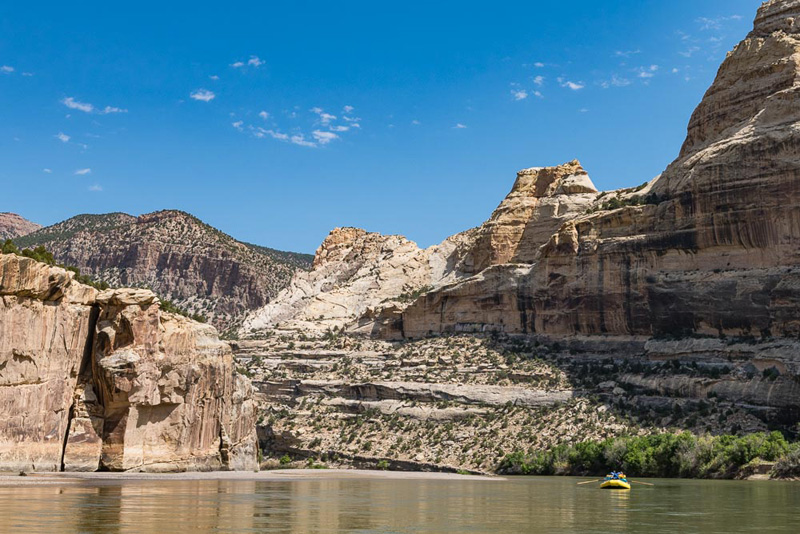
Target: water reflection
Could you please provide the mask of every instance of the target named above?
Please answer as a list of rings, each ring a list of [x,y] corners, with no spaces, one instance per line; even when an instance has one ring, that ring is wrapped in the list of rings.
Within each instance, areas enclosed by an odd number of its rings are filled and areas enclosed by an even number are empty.
[[[167,528],[190,532],[372,533],[437,533],[602,532],[671,533],[677,531],[712,533],[753,532],[795,532],[800,520],[800,486],[788,483],[657,481],[657,486],[625,491],[602,491],[594,487],[576,486],[574,479],[516,479],[505,482],[464,480],[321,479],[286,482],[254,481],[96,481],[58,486],[0,487],[0,532],[113,533],[161,533]]]

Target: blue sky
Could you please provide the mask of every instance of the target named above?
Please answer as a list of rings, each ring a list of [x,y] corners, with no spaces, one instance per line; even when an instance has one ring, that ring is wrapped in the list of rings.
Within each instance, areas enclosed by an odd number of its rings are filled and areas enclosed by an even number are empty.
[[[82,213],[124,212],[138,214],[168,208],[186,210],[239,239],[282,249],[312,252],[332,227],[355,226],[385,233],[402,233],[425,247],[484,221],[509,190],[519,169],[580,159],[601,190],[637,185],[657,175],[678,153],[689,117],[728,51],[750,31],[759,0],[451,2],[316,2],[142,2],[3,2],[0,14],[0,211],[12,211],[45,225]]]

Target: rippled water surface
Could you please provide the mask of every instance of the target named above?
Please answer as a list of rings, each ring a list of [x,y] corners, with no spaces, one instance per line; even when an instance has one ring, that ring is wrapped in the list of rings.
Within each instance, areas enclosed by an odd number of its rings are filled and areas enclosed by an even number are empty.
[[[530,478],[501,481],[478,481],[466,477],[456,480],[400,480],[335,478],[289,481],[201,480],[95,480],[40,486],[0,486],[0,532],[109,533],[216,532],[353,533],[586,533],[593,532],[680,533],[800,532],[800,483],[655,480],[656,487],[640,486],[629,492],[602,491],[592,486],[577,486],[574,478]]]

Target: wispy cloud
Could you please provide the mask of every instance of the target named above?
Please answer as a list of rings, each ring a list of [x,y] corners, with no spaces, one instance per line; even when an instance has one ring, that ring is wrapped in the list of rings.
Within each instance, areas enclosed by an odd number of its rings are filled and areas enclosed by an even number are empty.
[[[64,143],[68,143],[71,138],[69,135],[62,133],[64,132],[59,132],[55,137]]]
[[[87,113],[109,114],[122,113],[127,113],[129,110],[113,106],[106,106],[101,109],[96,108],[93,104],[78,101],[73,97],[66,97],[60,102],[70,109],[78,110]]]
[[[519,101],[527,99],[529,95],[527,91],[523,89],[512,89],[511,91],[512,97],[513,95],[514,100]]]
[[[577,91],[581,90],[585,88],[585,84],[582,82],[576,82],[565,80],[567,81],[561,81],[561,86],[570,90]]]
[[[640,78],[647,79],[654,77],[656,72],[660,69],[659,65],[655,65],[655,64],[648,67],[639,67],[637,76]]]
[[[262,138],[266,136],[282,141],[289,141],[290,139],[288,134],[283,133],[275,131],[270,129],[266,129],[259,127],[253,129],[254,133],[253,135],[259,138]]]
[[[74,172],[74,175],[87,175],[92,173],[91,168],[82,168],[84,169],[79,169]]]
[[[13,73],[16,70],[12,67],[7,65],[2,65],[4,66],[0,66],[0,72],[7,74]]]
[[[420,121],[415,119],[411,121],[411,124],[416,126],[421,125],[421,123]]]
[[[454,129],[464,129],[468,128],[467,126],[461,123],[457,123],[453,128]]]
[[[539,68],[544,68],[545,66],[545,64],[541,62],[536,62],[535,64],[534,62],[534,67]]]
[[[80,102],[75,100],[74,97],[66,97],[60,102],[70,109],[82,111],[88,113],[92,113],[95,109],[92,104]]]
[[[332,141],[340,138],[337,134],[329,131],[316,130],[312,132],[312,135],[320,145],[324,145],[328,144]]]
[[[720,30],[725,23],[731,21],[737,21],[742,19],[743,17],[739,15],[734,15],[730,16],[721,16],[713,18],[701,17],[695,20],[700,25],[700,29],[704,31],[711,30]]]
[[[205,89],[198,89],[190,94],[190,98],[199,101],[205,102],[209,102],[216,97],[215,93],[209,90]]]
[[[210,75],[209,78],[210,79],[214,81],[217,81],[221,78],[217,75]]]
[[[534,84],[540,87],[544,86],[545,81],[545,77],[540,75],[536,76],[533,80]]]
[[[349,105],[345,105],[342,110],[344,114],[349,114],[353,112],[355,108],[354,107]]]
[[[316,107],[311,109],[311,111],[319,116],[320,122],[324,125],[328,125],[333,121],[337,119],[337,116],[327,113],[320,107]]]
[[[88,190],[92,192],[99,192],[103,190],[102,186],[98,185],[100,184],[95,184],[93,185],[88,187]]]
[[[265,64],[265,62],[255,55],[251,55],[249,59],[245,62],[240,60],[230,64],[231,67],[238,69],[244,68],[245,66],[249,66],[257,68]]]
[[[262,111],[258,113],[259,117],[263,119],[263,120],[267,120],[269,117],[270,116],[268,112],[264,111]]]
[[[48,174],[52,174],[52,170],[48,168],[45,168],[41,171],[44,173]]]
[[[612,87],[625,87],[630,86],[632,82],[628,79],[620,76],[614,73],[611,78],[611,79],[600,82],[601,88],[608,89]]]
[[[291,136],[290,142],[296,145],[307,147],[316,147],[315,143],[307,140],[303,134],[296,134]]]
[[[232,126],[239,131],[244,131],[243,127],[244,123],[244,122],[240,120],[235,122],[234,123],[233,121]]]
[[[617,57],[625,58],[629,58],[634,55],[637,55],[641,53],[641,50],[637,49],[635,50],[621,51],[619,50],[615,52],[614,56]]]

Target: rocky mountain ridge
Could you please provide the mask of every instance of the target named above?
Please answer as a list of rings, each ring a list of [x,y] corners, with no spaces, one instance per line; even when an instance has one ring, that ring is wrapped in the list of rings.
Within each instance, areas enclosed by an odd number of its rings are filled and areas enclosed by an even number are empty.
[[[6,212],[0,214],[0,241],[22,237],[38,230],[42,228],[41,225],[29,221],[14,213]]]
[[[17,239],[15,243],[21,247],[45,246],[61,263],[78,267],[83,273],[115,286],[140,287],[148,288],[194,314],[205,316],[214,324],[223,329],[231,326],[241,313],[267,304],[288,282],[295,272],[309,267],[311,258],[307,255],[283,252],[240,242],[186,213],[178,211],[162,211],[135,217],[122,213],[98,215],[80,215]]]

